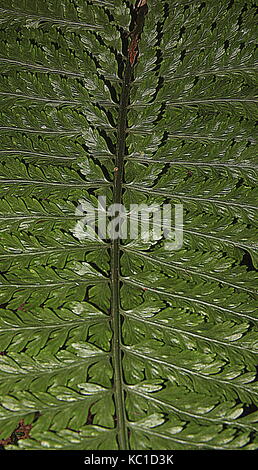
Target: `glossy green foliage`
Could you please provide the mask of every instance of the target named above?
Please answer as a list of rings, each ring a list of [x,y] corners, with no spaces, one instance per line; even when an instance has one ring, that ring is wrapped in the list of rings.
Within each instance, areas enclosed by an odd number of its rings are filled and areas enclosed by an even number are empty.
[[[133,2],[120,0],[0,0],[1,27],[0,32],[0,98],[1,177],[0,222],[1,305],[0,316],[0,439],[9,437],[21,419],[33,424],[29,439],[19,441],[19,449],[119,449],[124,436],[129,449],[253,449],[257,447],[257,390],[256,373],[257,251],[256,238],[257,168],[254,119],[256,113],[254,51],[256,41],[253,1],[197,0],[148,0],[149,9],[141,38],[139,60],[134,68],[127,113],[128,127],[124,160],[123,204],[183,203],[184,209],[184,244],[179,251],[166,251],[163,239],[147,242],[140,240],[122,240],[120,246],[120,304],[114,318],[111,314],[112,282],[110,241],[81,237],[76,228],[81,216],[75,211],[82,199],[96,205],[98,195],[106,195],[108,203],[112,203],[119,109],[128,44]],[[120,355],[120,388],[114,380],[115,367],[113,331],[118,322],[121,326]],[[118,402],[123,405],[124,423],[119,422]]]

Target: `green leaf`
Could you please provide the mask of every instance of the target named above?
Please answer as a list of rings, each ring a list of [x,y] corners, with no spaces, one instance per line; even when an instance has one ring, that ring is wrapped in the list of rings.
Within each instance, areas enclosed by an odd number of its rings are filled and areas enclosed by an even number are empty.
[[[0,185],[1,189],[0,208],[0,439],[12,438],[6,449],[103,450],[111,449],[156,450],[240,449],[253,450],[257,448],[257,265],[257,176],[255,119],[257,115],[254,2],[147,0],[148,8],[140,2],[120,0],[32,0],[0,0],[0,100]],[[153,215],[150,219],[150,229],[113,240],[110,233],[103,234],[93,216],[85,225],[86,212],[93,207],[103,215],[105,208],[99,202],[100,195],[108,206],[121,203],[134,222],[139,221],[135,205],[142,204],[159,208],[166,204],[183,206],[183,244],[176,250],[167,250],[166,239]],[[21,440],[15,432],[21,420],[31,425],[29,437]]]

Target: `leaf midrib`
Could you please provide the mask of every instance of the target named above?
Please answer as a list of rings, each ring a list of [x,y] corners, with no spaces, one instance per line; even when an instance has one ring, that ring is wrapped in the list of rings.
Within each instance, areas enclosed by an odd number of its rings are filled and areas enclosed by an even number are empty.
[[[114,391],[116,407],[117,428],[119,444],[121,449],[129,449],[126,421],[124,397],[122,363],[121,340],[121,327],[120,304],[120,239],[112,240],[111,249],[111,309],[113,332],[112,349],[114,373]],[[132,78],[132,69],[129,61],[127,58],[122,88],[118,120],[117,137],[117,149],[114,173],[113,200],[113,204],[122,204],[122,199],[123,174],[124,158],[126,147],[127,111],[129,100],[130,85]]]

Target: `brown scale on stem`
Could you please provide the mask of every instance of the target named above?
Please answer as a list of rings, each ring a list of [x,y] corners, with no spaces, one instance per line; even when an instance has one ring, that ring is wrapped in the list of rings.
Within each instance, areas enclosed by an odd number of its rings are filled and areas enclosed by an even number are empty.
[[[148,11],[147,0],[137,0],[134,9],[134,20],[133,29],[130,34],[131,40],[128,50],[129,59],[131,66],[134,66],[137,60],[139,53],[139,42],[143,29],[145,16]]]

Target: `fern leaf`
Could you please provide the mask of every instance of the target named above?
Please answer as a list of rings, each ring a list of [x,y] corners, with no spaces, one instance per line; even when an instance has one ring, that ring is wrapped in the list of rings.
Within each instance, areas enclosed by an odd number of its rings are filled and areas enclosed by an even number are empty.
[[[0,437],[7,440],[21,421],[31,427],[29,437],[7,445],[8,449],[140,449],[257,449],[257,391],[256,370],[257,336],[257,164],[255,158],[256,79],[254,57],[255,42],[253,2],[197,1],[126,1],[44,0],[36,1],[0,0],[0,94],[1,100],[0,199],[0,284]],[[99,196],[105,197],[108,205],[122,203],[127,209],[132,204],[182,204],[184,212],[184,240],[180,250],[168,251],[162,233],[150,240],[139,236],[132,240],[100,236],[95,225],[86,234],[83,223],[85,211],[89,206],[97,208]],[[153,219],[150,227],[154,234],[157,228]]]

